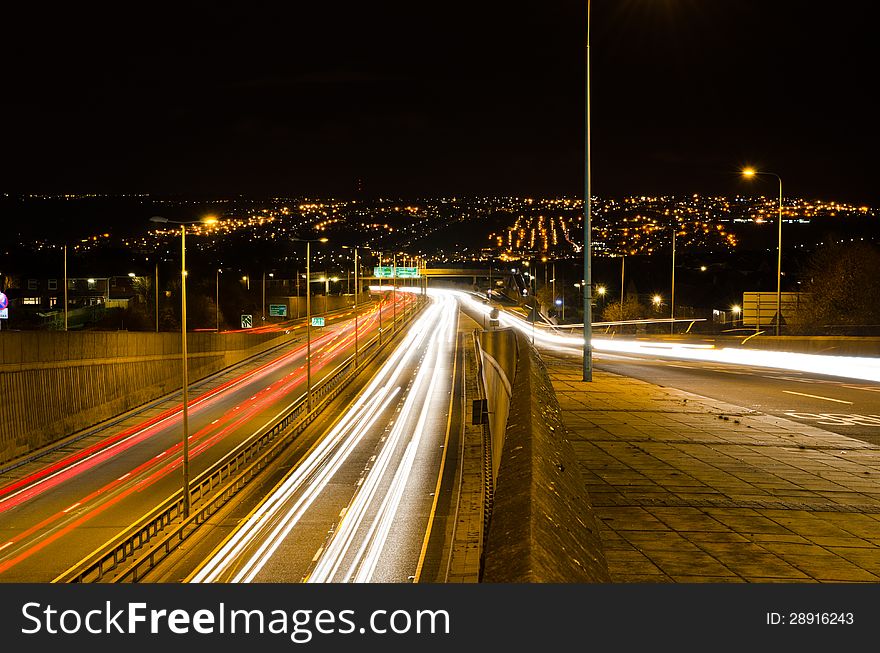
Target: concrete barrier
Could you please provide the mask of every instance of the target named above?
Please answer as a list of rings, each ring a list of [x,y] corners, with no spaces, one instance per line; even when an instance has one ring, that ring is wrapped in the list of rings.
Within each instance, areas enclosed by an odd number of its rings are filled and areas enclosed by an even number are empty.
[[[492,434],[493,443],[501,441],[501,454],[497,470],[491,521],[485,543],[482,582],[499,583],[591,583],[611,581],[602,549],[598,525],[571,443],[567,440],[559,406],[546,368],[527,338],[515,331],[503,329],[482,334],[480,338],[482,366],[490,416],[495,412],[498,422],[490,421],[490,428],[504,422],[504,435]],[[510,388],[509,411],[502,421],[507,384]],[[516,367],[512,378],[508,377],[512,352]]]
[[[181,388],[181,336],[176,333],[101,332],[5,332],[0,335],[0,462],[11,460]],[[188,335],[189,375],[193,382],[289,340],[292,336],[278,333],[192,333]]]

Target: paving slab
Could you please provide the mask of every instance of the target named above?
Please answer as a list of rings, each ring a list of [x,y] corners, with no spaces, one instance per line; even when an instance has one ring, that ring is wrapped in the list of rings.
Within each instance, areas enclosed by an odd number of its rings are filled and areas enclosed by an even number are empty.
[[[880,582],[880,447],[799,422],[761,413],[755,410],[595,369],[592,382],[582,382],[580,366],[548,356],[546,363],[591,500],[601,524],[601,536],[613,583],[675,582],[682,583],[713,582]]]

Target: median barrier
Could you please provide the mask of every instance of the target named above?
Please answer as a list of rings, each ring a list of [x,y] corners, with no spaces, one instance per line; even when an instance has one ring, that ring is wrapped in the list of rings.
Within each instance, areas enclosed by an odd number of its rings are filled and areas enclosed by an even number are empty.
[[[481,333],[480,340],[481,369],[490,420],[491,446],[499,450],[492,452],[494,489],[490,523],[484,544],[481,583],[588,583],[609,582],[610,578],[601,545],[598,525],[572,445],[567,439],[560,408],[544,364],[526,337],[510,328]]]

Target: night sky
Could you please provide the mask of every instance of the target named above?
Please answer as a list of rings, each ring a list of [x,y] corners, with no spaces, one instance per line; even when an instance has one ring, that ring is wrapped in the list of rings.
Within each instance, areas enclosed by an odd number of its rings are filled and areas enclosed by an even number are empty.
[[[359,178],[367,195],[399,196],[476,195],[581,195],[583,190],[585,2],[546,0],[524,4],[482,0],[467,2],[327,2],[145,3],[32,5],[5,16],[2,37],[4,99],[0,105],[3,156],[0,191],[14,193],[145,193],[161,194],[354,196]],[[786,195],[880,205],[876,103],[869,95],[877,83],[877,43],[867,1],[816,3],[788,0],[593,0],[592,5],[592,193],[606,198],[643,194],[772,194],[773,183],[740,181],[736,171],[747,162],[782,176]]]

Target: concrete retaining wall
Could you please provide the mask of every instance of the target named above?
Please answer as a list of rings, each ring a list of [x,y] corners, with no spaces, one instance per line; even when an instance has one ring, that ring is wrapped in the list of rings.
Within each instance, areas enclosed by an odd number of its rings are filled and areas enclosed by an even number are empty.
[[[174,333],[96,332],[0,332],[0,463],[15,458],[176,390],[181,388],[181,336]],[[190,333],[188,337],[189,370],[190,380],[195,381],[290,339],[291,335],[240,333]]]
[[[484,568],[481,582],[502,583],[586,583],[609,582],[610,578],[601,545],[597,521],[571,443],[567,440],[559,406],[546,368],[526,337],[510,331],[516,339],[516,369],[511,386],[510,406],[496,481],[492,516],[484,547]],[[488,400],[490,414],[501,394],[496,392]]]
[[[518,352],[515,332],[510,329],[481,332],[477,341],[479,347],[481,380],[489,414],[489,428],[491,443],[490,447],[492,456],[492,480],[497,478],[501,460],[512,393],[512,382],[515,377]]]

